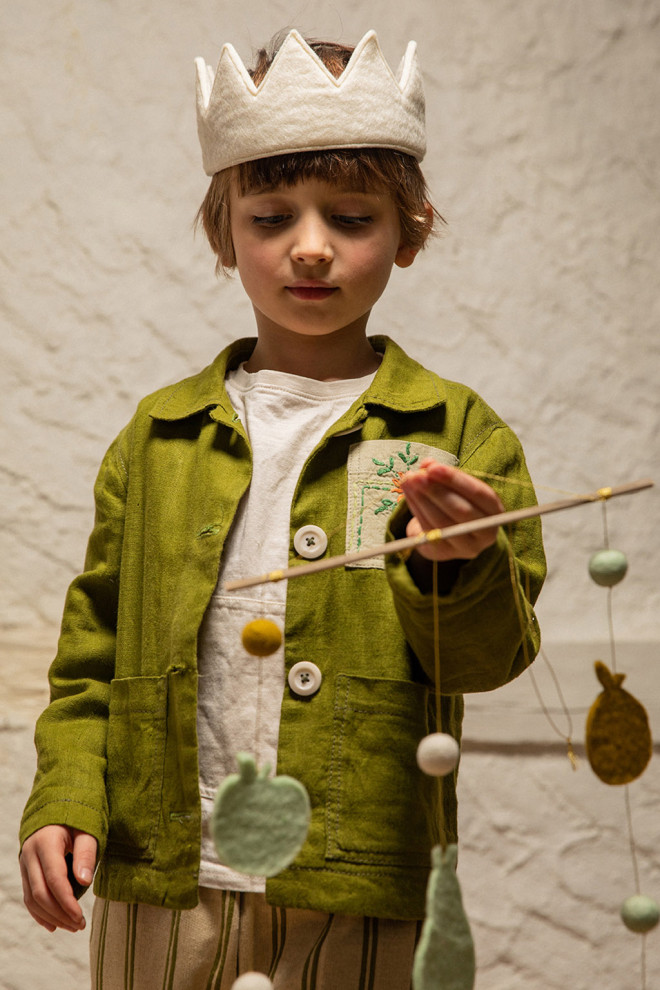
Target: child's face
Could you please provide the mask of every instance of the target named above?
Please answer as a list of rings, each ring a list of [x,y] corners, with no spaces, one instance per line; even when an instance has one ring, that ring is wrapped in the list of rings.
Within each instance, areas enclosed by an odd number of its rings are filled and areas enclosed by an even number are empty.
[[[347,190],[319,180],[309,180],[290,187],[281,186],[274,190],[241,195],[233,188],[230,199],[231,230],[239,276],[253,305],[260,334],[278,328],[309,336],[328,334],[349,327],[363,332],[371,309],[384,290],[394,264],[405,267],[413,262],[415,251],[402,246],[399,219],[391,196],[387,191],[361,192]]]

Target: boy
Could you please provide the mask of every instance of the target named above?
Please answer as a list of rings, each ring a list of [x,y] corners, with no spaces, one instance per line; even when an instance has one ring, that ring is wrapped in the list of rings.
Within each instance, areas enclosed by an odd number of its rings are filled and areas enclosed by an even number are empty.
[[[88,886],[98,857],[92,943],[94,987],[229,987],[236,974],[254,968],[270,974],[275,986],[408,988],[433,843],[456,840],[455,774],[438,782],[422,775],[413,760],[418,740],[437,725],[460,739],[463,692],[493,689],[520,673],[539,648],[532,606],[545,572],[538,519],[522,523],[509,535],[494,529],[421,547],[406,560],[391,556],[232,596],[224,582],[287,563],[377,544],[385,535],[412,534],[517,507],[534,498],[516,437],[474,393],[424,370],[386,338],[365,336],[370,310],[385,288],[393,266],[409,267],[431,231],[434,215],[418,163],[424,152],[423,100],[413,44],[395,82],[372,31],[355,48],[307,42],[291,31],[274,55],[263,51],[251,76],[230,45],[224,48],[212,88],[206,65],[198,66],[198,118],[205,168],[213,178],[199,215],[221,266],[237,270],[255,311],[258,338],[231,345],[201,374],[148,397],[105,456],[96,487],[97,515],[84,571],[69,590],[57,658],[51,669],[51,704],[37,724],[38,772],[21,828],[21,868],[27,908],[43,927],[77,930],[85,924],[68,878],[65,856],[71,852],[73,882]],[[292,866],[271,880],[239,874],[218,861],[207,827],[214,793],[242,749],[304,782],[313,805],[309,837]],[[248,620],[266,615],[285,630],[285,646],[266,660],[250,658],[240,649],[240,631]],[[436,645],[441,659],[442,712],[435,712],[430,690]],[[431,594],[434,567],[439,597]]]

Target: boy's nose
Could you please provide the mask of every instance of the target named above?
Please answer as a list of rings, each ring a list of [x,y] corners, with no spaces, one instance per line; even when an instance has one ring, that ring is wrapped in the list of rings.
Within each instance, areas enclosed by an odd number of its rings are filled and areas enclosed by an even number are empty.
[[[292,247],[291,256],[294,261],[308,265],[315,265],[327,263],[333,258],[334,254],[327,233],[327,229],[323,223],[315,219],[301,221],[296,227],[294,242]]]

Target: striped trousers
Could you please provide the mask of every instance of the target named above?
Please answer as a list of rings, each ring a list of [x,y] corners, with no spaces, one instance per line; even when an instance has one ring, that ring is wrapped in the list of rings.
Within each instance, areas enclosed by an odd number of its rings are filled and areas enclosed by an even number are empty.
[[[239,974],[253,970],[267,974],[276,990],[410,990],[413,955],[421,930],[421,922],[345,916],[305,910],[270,907],[264,895],[200,888],[200,902],[196,908],[184,911],[96,899],[93,911],[90,945],[92,990],[229,990]]]

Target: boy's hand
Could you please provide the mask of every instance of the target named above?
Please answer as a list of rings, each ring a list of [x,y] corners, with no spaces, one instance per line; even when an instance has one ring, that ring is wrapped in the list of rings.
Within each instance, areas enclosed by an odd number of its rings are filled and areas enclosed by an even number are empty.
[[[430,459],[425,459],[421,462],[420,469],[409,473],[402,479],[401,487],[413,516],[406,529],[407,536],[414,536],[422,532],[438,528],[442,529],[460,523],[503,512],[504,508],[498,496],[492,488],[482,481],[448,465],[440,464]],[[444,561],[474,558],[485,549],[494,543],[497,537],[497,526],[455,538],[420,545],[414,552],[430,560]]]
[[[41,926],[52,932],[58,927],[74,932],[85,928],[85,920],[68,878],[66,856],[72,853],[74,878],[83,886],[87,887],[91,883],[96,862],[97,842],[93,836],[67,826],[51,825],[37,830],[24,842],[20,857],[20,865],[25,905],[32,916]]]

